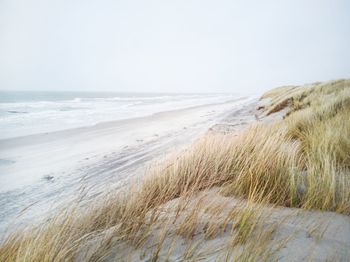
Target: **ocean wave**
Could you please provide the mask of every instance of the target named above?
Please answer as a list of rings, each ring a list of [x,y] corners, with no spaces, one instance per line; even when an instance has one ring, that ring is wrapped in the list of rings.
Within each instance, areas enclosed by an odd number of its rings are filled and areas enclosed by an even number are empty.
[[[130,118],[140,117],[171,110],[181,109],[190,107],[226,101],[232,98],[226,95],[176,95],[140,96],[136,97],[130,96],[127,97],[117,96],[105,98],[91,98],[78,96],[69,100],[65,100],[45,102],[39,101],[4,103],[0,103],[0,131],[1,129],[0,139],[39,133],[49,132],[91,125],[99,123]]]
[[[30,112],[25,111],[21,111],[11,110],[6,111],[9,113],[16,114],[26,114]]]
[[[82,102],[103,101],[129,101],[133,102],[134,101],[141,101],[139,102],[146,101],[160,101],[164,100],[164,101],[168,100],[193,99],[201,97],[205,97],[202,95],[164,95],[162,96],[123,96],[107,97],[103,97],[87,98],[77,97],[71,100],[65,100],[68,102]],[[60,101],[63,102],[65,101]]]

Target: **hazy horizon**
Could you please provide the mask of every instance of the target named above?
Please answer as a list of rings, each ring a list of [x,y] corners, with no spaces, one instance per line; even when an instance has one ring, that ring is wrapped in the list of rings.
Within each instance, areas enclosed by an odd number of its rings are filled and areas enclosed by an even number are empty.
[[[259,93],[270,88],[283,85],[294,85],[350,77],[350,15],[350,2],[344,0],[280,1],[158,1],[85,1],[79,0],[58,2],[41,0],[1,0],[0,5],[0,91],[53,91],[76,92],[171,93]]]
[[[139,94],[175,94],[173,95],[182,94],[190,95],[193,94],[200,94],[204,95],[209,94],[207,95],[214,94],[240,94],[240,93],[232,91],[215,92],[216,91],[208,92],[188,92],[184,91],[182,92],[178,92],[164,91],[166,92],[158,91],[149,91],[145,90],[135,91],[121,90],[123,91],[113,90],[72,90],[74,89],[68,90],[34,90],[16,89],[12,90],[8,89],[0,89],[0,92],[5,93],[25,92],[36,93],[89,93],[107,93],[115,94],[113,93],[130,94],[134,94],[132,93]]]

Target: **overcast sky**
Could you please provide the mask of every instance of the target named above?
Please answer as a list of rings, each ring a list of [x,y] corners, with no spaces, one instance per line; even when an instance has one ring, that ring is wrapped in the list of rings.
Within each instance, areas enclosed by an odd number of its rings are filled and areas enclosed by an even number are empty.
[[[256,93],[275,86],[350,77],[350,1],[330,0],[253,1],[213,0],[167,0],[150,1],[116,0],[0,0],[0,90],[59,90],[169,92],[227,92]]]

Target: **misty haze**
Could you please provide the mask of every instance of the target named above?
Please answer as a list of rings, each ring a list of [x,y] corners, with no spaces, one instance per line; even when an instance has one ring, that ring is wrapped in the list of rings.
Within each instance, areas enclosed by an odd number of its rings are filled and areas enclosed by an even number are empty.
[[[350,261],[350,3],[344,0],[276,1],[164,1],[0,0],[0,261],[310,261]]]

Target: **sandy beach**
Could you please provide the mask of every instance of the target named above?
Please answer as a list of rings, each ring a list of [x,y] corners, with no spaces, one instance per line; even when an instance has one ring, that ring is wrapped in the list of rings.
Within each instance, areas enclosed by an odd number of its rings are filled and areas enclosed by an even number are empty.
[[[0,231],[4,232],[7,227],[13,227],[13,223],[24,223],[48,214],[52,210],[68,201],[87,193],[86,199],[112,189],[121,188],[134,178],[141,177],[146,166],[151,162],[160,159],[168,153],[179,151],[211,128],[223,131],[234,128],[250,120],[253,114],[247,111],[253,108],[256,100],[251,98],[243,98],[228,102],[201,106],[159,113],[149,116],[132,119],[102,123],[93,126],[28,136],[11,139],[0,140],[1,178],[2,182],[0,186]]]
[[[319,174],[316,160],[305,161],[305,157],[315,156],[319,149],[306,156],[303,138],[295,139],[300,133],[295,124],[306,119],[306,123],[313,123],[314,131],[319,132],[321,124],[327,123],[326,129],[340,124],[348,114],[348,81],[340,81],[274,89],[266,93],[259,99],[251,97],[163,112],[144,117],[101,123],[93,126],[2,140],[0,154],[3,179],[0,196],[1,214],[0,232],[4,236],[3,257],[17,253],[17,243],[22,243],[28,255],[34,250],[33,261],[46,259],[47,254],[58,260],[89,261],[96,258],[105,261],[182,261],[187,260],[222,261],[348,261],[350,232],[348,178],[343,172]],[[341,110],[342,121],[334,121],[332,110]],[[332,144],[335,137],[326,132],[320,135]],[[333,92],[334,101],[322,103],[329,92]],[[338,146],[344,145],[343,136],[337,136]],[[14,237],[6,238],[7,233],[18,230]],[[317,117],[320,112],[328,118],[321,120]],[[308,139],[319,139],[315,134]],[[330,180],[338,184],[330,186]],[[339,176],[335,181],[331,175]],[[340,159],[343,151],[338,151]]]

